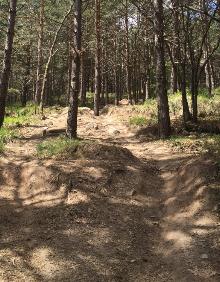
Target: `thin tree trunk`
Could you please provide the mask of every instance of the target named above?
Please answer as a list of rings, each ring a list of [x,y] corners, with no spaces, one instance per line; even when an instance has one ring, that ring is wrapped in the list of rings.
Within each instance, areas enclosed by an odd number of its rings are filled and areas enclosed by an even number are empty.
[[[210,59],[206,65],[205,69],[206,79],[206,88],[208,89],[208,93],[209,97],[212,97],[212,92],[214,87],[213,82],[212,70],[211,68]]]
[[[108,82],[109,84],[108,74],[106,74],[105,81],[105,104],[108,105],[109,103],[109,86]]]
[[[78,107],[78,103],[80,88],[80,68],[81,62],[80,58],[81,56],[82,22],[82,0],[75,0],[74,5],[74,27],[72,41],[73,54],[72,57],[72,65],[71,86],[69,108],[67,120],[67,129],[66,133],[69,138],[77,138],[77,125]]]
[[[81,80],[80,95],[81,105],[84,106],[86,105],[86,74],[85,61],[86,63],[85,57],[85,53],[82,53],[81,58]]]
[[[115,105],[119,106],[119,96],[120,92],[119,85],[119,74],[118,59],[119,59],[118,56],[118,42],[117,33],[115,33],[114,44],[115,57],[114,60],[115,60],[114,65],[114,76],[115,76],[114,78],[115,82],[114,80],[115,88]]]
[[[101,18],[100,11],[101,7],[100,6],[100,0],[95,0],[95,18],[96,38],[96,46],[95,65],[95,86],[94,105],[94,114],[95,116],[99,116],[100,108],[100,104],[101,86],[101,24],[100,20],[101,22],[100,16]]]
[[[172,67],[171,76],[171,85],[170,90],[171,88],[172,93],[176,93],[178,89],[178,82],[177,75],[177,71],[175,67]],[[175,56],[174,59],[175,61]]]
[[[50,47],[48,59],[46,64],[44,73],[42,81],[42,84],[40,96],[40,111],[43,115],[44,103],[44,95],[47,78],[49,70],[49,68],[51,60],[55,53],[54,51],[55,45],[56,44],[59,33],[66,19],[70,13],[72,9],[72,5],[71,7],[67,13],[66,13],[57,30],[54,36],[54,38],[51,47]]]
[[[165,55],[165,49],[164,34],[163,11],[163,0],[154,0],[155,16],[155,37],[157,59],[156,68],[156,85],[158,101],[158,115],[159,129],[159,133],[161,138],[166,138],[170,136],[171,132],[170,117],[169,112],[169,108],[167,92],[166,83],[166,78]]]
[[[28,95],[29,97],[30,82],[31,64],[31,46],[30,43],[27,47],[26,54],[27,58],[26,59],[25,74],[23,87],[22,91],[21,100],[22,107],[25,107],[27,103]]]
[[[189,110],[189,106],[187,98],[186,83],[186,69],[185,62],[182,63],[182,67],[181,84],[182,99],[183,113],[183,119],[185,126],[187,122],[190,121],[191,117],[190,111]]]
[[[8,92],[8,87],[11,68],[11,60],[13,48],[14,30],[15,27],[16,13],[17,0],[10,0],[9,16],[8,21],[8,29],[7,33],[5,49],[4,54],[3,69],[1,74],[0,87],[0,127],[2,127],[4,120],[5,112],[6,100]]]
[[[40,103],[41,95],[42,82],[42,78],[43,74],[42,75],[43,59],[43,46],[44,28],[44,16],[45,0],[40,0],[40,6],[39,23],[38,42],[37,55],[38,53],[37,68],[36,89],[35,98],[35,112],[37,111],[37,107]]]
[[[183,121],[186,126],[187,122],[191,120],[191,115],[187,98],[187,89],[186,91],[187,84],[186,73],[187,51],[187,45],[186,34],[187,32],[184,20],[183,20],[185,16],[184,13],[183,6],[181,9],[182,9],[180,14],[180,6],[179,0],[173,0],[174,14],[174,30],[175,40],[174,44],[175,44],[174,50],[173,61],[173,70],[174,68],[176,75],[177,73],[177,84],[179,84],[179,88],[181,89],[182,99]],[[180,15],[182,19],[182,29],[184,32],[185,39],[183,43],[181,45],[181,36]]]
[[[192,79],[191,83],[191,87],[192,103],[192,112],[193,122],[196,123],[197,123],[198,119],[198,85],[199,83],[196,76],[197,76],[196,71],[193,65],[192,64],[192,68],[191,79]]]
[[[131,82],[131,77],[130,60],[130,52],[129,35],[129,26],[128,9],[128,0],[126,0],[126,3],[125,19],[126,41],[126,85],[128,97],[129,103],[132,104],[132,99]]]

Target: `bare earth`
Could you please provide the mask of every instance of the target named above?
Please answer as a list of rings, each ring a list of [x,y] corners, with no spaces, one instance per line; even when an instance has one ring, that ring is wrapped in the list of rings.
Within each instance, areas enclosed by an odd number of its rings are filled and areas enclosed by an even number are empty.
[[[124,121],[128,120],[129,108],[125,106],[118,110],[112,107],[102,116],[94,118],[89,108],[81,110],[79,120],[79,137],[97,141],[97,145],[92,145],[87,155],[79,159],[61,160],[39,160],[34,156],[36,144],[49,137],[42,137],[43,127],[65,128],[66,110],[58,112],[50,116],[38,126],[24,128],[24,137],[12,144],[8,144],[8,151],[1,157],[0,166],[0,281],[63,281],[114,281],[137,282],[148,281],[207,282],[220,281],[220,221],[218,215],[220,208],[219,186],[216,167],[211,161],[204,157],[197,157],[181,153],[175,153],[161,141],[153,141],[129,128]]]

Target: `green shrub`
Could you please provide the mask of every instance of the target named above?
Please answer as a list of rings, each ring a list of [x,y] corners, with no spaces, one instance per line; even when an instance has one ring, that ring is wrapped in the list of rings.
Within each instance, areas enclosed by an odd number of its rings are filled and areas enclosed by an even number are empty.
[[[214,95],[220,95],[220,87],[218,87],[214,89]]]
[[[220,136],[218,135],[203,134],[198,136],[194,135],[184,136],[173,136],[167,141],[174,148],[181,151],[191,153],[209,153],[219,158],[220,152]]]
[[[18,137],[18,132],[16,130],[12,130],[12,129],[6,127],[2,127],[1,129],[0,127],[0,153],[2,153],[4,149],[5,144],[8,142],[9,142]]]
[[[131,117],[130,120],[130,125],[139,126],[144,126],[148,124],[149,124],[149,119],[148,121],[145,117],[141,116],[133,116],[135,117]]]
[[[28,105],[24,108],[17,105],[14,105],[10,107],[7,107],[6,112],[7,114],[5,118],[5,124],[8,125],[23,125],[30,122],[34,122],[36,120],[36,116],[34,115],[35,109],[34,105],[30,104],[31,105]]]
[[[37,156],[40,158],[46,158],[63,156],[68,155],[76,151],[81,141],[77,139],[72,140],[67,138],[63,136],[57,138],[48,140],[41,143],[37,145]]]

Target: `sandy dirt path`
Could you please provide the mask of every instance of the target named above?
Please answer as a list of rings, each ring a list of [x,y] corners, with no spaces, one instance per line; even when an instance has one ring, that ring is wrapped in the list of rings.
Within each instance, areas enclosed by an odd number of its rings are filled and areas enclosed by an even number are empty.
[[[220,226],[216,211],[218,207],[216,200],[214,181],[207,176],[213,176],[214,166],[209,160],[185,154],[175,153],[161,141],[152,141],[132,130],[126,125],[127,111],[125,106],[120,110],[110,109],[107,114],[94,118],[91,112],[87,109],[82,110],[79,117],[79,136],[106,145],[94,158],[75,160],[39,160],[34,156],[36,144],[48,137],[42,137],[42,128],[65,128],[66,110],[54,114],[41,124],[25,130],[25,137],[8,146],[8,150],[0,162],[0,281],[126,281],[150,281],[187,281],[220,281]]]

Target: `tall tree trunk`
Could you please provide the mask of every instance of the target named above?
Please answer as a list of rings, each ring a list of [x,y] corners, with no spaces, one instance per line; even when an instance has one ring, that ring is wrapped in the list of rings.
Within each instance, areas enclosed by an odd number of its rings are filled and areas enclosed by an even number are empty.
[[[81,55],[81,78],[80,95],[81,105],[84,106],[86,105],[86,67],[85,69],[86,55],[84,51]]]
[[[199,82],[198,82],[196,69],[193,64],[192,66],[191,75],[191,87],[192,105],[192,118],[194,123],[197,123],[198,119],[198,88]]]
[[[114,76],[115,92],[115,105],[119,106],[119,97],[120,93],[119,84],[119,73],[118,58],[119,60],[118,55],[118,42],[117,33],[115,33],[114,43],[114,47],[115,51],[114,49],[115,54],[114,63],[114,74],[115,78]]]
[[[166,138],[170,136],[171,132],[170,117],[169,112],[169,108],[167,92],[166,83],[166,78],[165,55],[165,48],[164,35],[163,4],[163,0],[154,0],[155,18],[155,34],[156,52],[157,56],[156,71],[156,86],[158,101],[158,115],[159,129],[159,133],[161,138]]]
[[[95,116],[99,116],[100,106],[101,85],[101,19],[100,8],[101,10],[100,0],[95,0],[95,19],[96,39],[96,46],[95,65],[95,86],[94,105],[94,114]]]
[[[170,90],[171,88],[172,93],[176,93],[178,90],[178,82],[177,75],[177,71],[175,67],[172,67],[171,76],[171,85]],[[175,56],[174,59],[175,61]]]
[[[72,54],[71,45],[73,29],[73,25],[74,25],[72,21],[73,20],[71,16],[71,19],[69,20],[70,28],[69,27],[67,28],[68,40],[67,51],[68,55],[67,64],[68,62],[67,68],[68,66],[67,84],[68,82],[67,89],[67,105],[68,103],[70,98],[71,86],[71,82],[72,66]]]
[[[189,106],[187,98],[186,81],[186,69],[185,62],[182,62],[182,67],[181,65],[182,70],[181,79],[181,85],[182,99],[183,115],[183,119],[185,126],[188,121],[190,121],[191,117],[191,115],[189,110]]]
[[[40,5],[39,22],[38,41],[37,56],[38,54],[37,65],[37,72],[36,85],[35,100],[36,108],[40,103],[41,97],[42,79],[43,75],[42,71],[43,63],[43,46],[44,28],[44,16],[45,0],[40,0]]]
[[[125,21],[126,39],[125,37],[126,43],[126,78],[126,85],[128,97],[129,103],[132,104],[132,99],[131,82],[131,76],[130,59],[130,52],[129,35],[129,25],[128,8],[128,0],[126,0],[125,5],[126,5],[125,8],[126,9],[125,14]]]
[[[22,106],[25,107],[27,103],[27,100],[29,95],[30,83],[31,65],[31,44],[29,44],[26,48],[26,57],[25,74],[24,81],[22,89],[21,102]]]
[[[110,101],[109,100],[109,86],[108,82],[109,84],[108,74],[106,74],[105,79],[105,104],[108,105]]]
[[[207,35],[205,40],[204,47],[204,60],[207,60],[207,63],[205,67],[206,83],[206,89],[207,87],[209,97],[213,96],[212,95],[213,85],[213,81],[211,65],[211,61],[209,58],[210,53],[209,50],[210,49],[209,46],[210,46],[209,41],[209,36]],[[202,8],[204,12],[204,15],[202,15],[202,19],[206,28],[207,28],[208,24],[209,24],[209,20],[207,16],[208,10],[207,6],[207,2],[206,0],[202,0]]]
[[[210,60],[209,59],[205,67],[206,83],[206,88],[208,89],[208,93],[209,97],[212,97],[212,92],[214,87],[213,78],[211,66]],[[208,57],[208,52],[207,55]]]
[[[16,12],[17,0],[10,0],[9,16],[8,21],[8,28],[6,42],[4,54],[3,69],[1,74],[0,87],[0,127],[2,127],[4,120],[5,113],[6,99],[8,92],[8,86],[11,68],[11,58],[13,49],[14,29],[15,28]]]
[[[82,0],[75,0],[74,5],[74,26],[72,38],[72,45],[71,47],[73,48],[72,63],[71,87],[70,95],[69,108],[67,120],[67,129],[66,133],[68,137],[72,139],[77,137],[77,125],[78,107],[78,103],[80,88],[80,68],[81,62],[80,57],[81,57],[82,23]]]
[[[44,103],[44,102],[45,96],[44,98],[45,93],[45,89],[47,80],[47,75],[48,77],[50,63],[55,53],[54,51],[55,45],[56,44],[59,33],[66,19],[72,10],[72,6],[71,6],[67,13],[66,13],[57,30],[54,36],[52,43],[50,47],[49,53],[45,68],[42,79],[42,82],[40,96],[40,111],[43,115]]]

